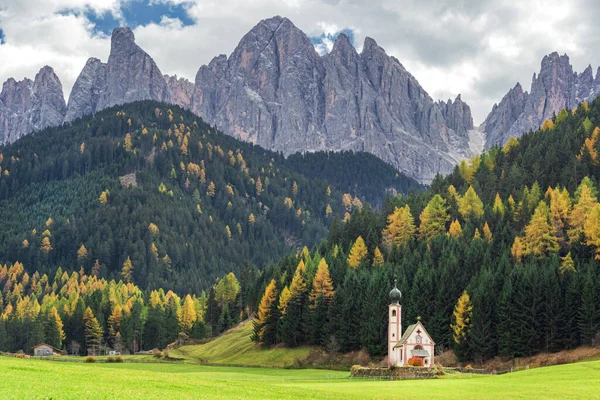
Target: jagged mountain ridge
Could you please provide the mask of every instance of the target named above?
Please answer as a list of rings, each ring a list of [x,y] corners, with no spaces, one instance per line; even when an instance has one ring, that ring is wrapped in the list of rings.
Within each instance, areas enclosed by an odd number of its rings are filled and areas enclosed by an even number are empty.
[[[538,129],[544,121],[565,108],[573,109],[584,100],[589,102],[600,95],[600,67],[594,79],[592,68],[590,64],[581,74],[574,72],[566,54],[561,56],[556,51],[542,58],[540,73],[533,75],[530,93],[524,91],[519,83],[506,94],[499,104],[495,105],[480,128],[486,138],[486,148],[490,148],[495,145],[503,145],[511,136],[519,137],[526,132]]]
[[[468,130],[473,129],[470,108],[458,96],[455,101],[435,102],[398,60],[388,55],[373,39],[367,38],[362,52],[358,54],[346,35],[339,36],[331,53],[320,57],[306,35],[287,18],[275,17],[261,22],[244,36],[229,58],[224,55],[218,56],[208,65],[200,67],[194,83],[181,78],[164,76],[151,57],[137,45],[132,31],[128,28],[116,28],[112,35],[110,56],[106,63],[91,57],[73,86],[66,111],[59,107],[65,121],[72,121],[81,116],[94,113],[112,105],[145,99],[169,102],[188,108],[227,134],[286,154],[320,150],[352,150],[369,152],[388,162],[401,171],[428,183],[437,173],[448,173],[460,159],[469,155]],[[1,137],[17,137],[45,126],[27,126],[11,128],[19,133],[6,135],[7,128],[0,127]]]
[[[243,37],[231,56],[219,55],[197,72],[191,110],[220,129],[238,138],[287,154],[298,152],[322,150],[355,150],[369,152],[390,163],[400,170],[427,183],[439,172],[449,172],[461,158],[469,155],[468,131],[473,126],[470,108],[458,97],[455,102],[436,103],[397,59],[388,55],[373,39],[366,37],[362,52],[358,53],[345,35],[339,34],[330,53],[320,57],[305,34],[286,18],[276,17],[262,21]]]

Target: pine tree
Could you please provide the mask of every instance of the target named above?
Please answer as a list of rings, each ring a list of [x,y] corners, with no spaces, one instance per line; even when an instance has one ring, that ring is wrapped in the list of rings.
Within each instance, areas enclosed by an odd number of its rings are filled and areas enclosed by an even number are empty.
[[[351,268],[357,269],[365,259],[368,253],[365,243],[362,237],[360,235],[356,240],[351,249],[348,258],[348,263]]]
[[[414,219],[411,213],[409,206],[405,205],[403,208],[396,207],[393,213],[390,214],[387,219],[387,226],[383,232],[383,244],[390,250],[394,245],[401,246],[407,243],[414,235],[416,228],[414,223]]]
[[[420,235],[428,241],[435,236],[446,232],[446,224],[450,217],[447,211],[446,201],[441,196],[436,194],[429,202],[420,215],[420,221],[421,221],[419,229]]]
[[[59,315],[55,306],[52,306],[48,311],[47,315],[45,319],[45,343],[49,344],[57,348],[62,348],[62,343],[66,338],[64,330],[64,326],[62,320]]]
[[[83,317],[84,319],[84,327],[85,341],[87,349],[95,353],[101,341],[103,333],[101,327],[93,313],[90,307],[87,307]]]

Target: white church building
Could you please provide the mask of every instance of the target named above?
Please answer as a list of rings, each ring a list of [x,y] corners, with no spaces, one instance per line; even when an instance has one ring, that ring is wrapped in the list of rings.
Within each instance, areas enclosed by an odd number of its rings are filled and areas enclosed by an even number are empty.
[[[401,314],[402,308],[400,304],[401,293],[394,283],[394,287],[389,294],[391,302],[389,306],[388,323],[388,366],[408,366],[410,359],[421,359],[423,367],[430,367],[434,365],[434,357],[435,343],[424,327],[420,320],[416,323],[407,327],[406,331],[402,334],[402,319]]]

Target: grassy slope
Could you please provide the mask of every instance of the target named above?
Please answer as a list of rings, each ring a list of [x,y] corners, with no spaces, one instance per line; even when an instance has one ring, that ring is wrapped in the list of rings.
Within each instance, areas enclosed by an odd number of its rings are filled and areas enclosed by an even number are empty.
[[[543,399],[558,398],[563,399],[600,398],[600,361],[588,362],[535,369],[498,376],[477,376],[461,375],[435,380],[409,381],[381,381],[349,380],[347,372],[319,370],[301,370],[213,367],[190,364],[81,364],[34,360],[23,360],[0,356],[0,391],[2,399],[48,398],[73,399],[147,399],[162,398],[177,399],[200,398],[229,399],[261,398],[294,399],[316,398],[323,399],[384,399],[404,395],[429,399],[459,398],[464,399]]]
[[[281,367],[293,364],[296,359],[302,360],[307,356],[313,348],[309,347],[264,349],[257,346],[250,339],[253,330],[252,321],[246,321],[217,338],[203,345],[198,345],[184,346],[178,349],[169,351],[169,356],[174,357],[183,358],[189,361],[196,362],[202,362],[214,364],[231,364],[261,366],[274,366]]]

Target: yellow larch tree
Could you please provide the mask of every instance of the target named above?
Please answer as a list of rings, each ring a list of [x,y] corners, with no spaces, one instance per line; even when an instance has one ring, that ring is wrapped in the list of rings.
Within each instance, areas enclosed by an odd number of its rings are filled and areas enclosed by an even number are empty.
[[[51,251],[52,249],[52,248],[49,237],[45,236],[42,240],[40,248],[44,253],[47,253]]]
[[[273,330],[274,321],[277,319],[277,315],[274,315],[276,310],[275,306],[277,303],[277,286],[275,280],[270,280],[272,281],[268,284],[262,297],[258,309],[257,316],[254,322],[254,332],[253,339],[260,344],[267,344],[266,342],[271,339],[267,337],[269,330]]]
[[[492,243],[493,239],[493,235],[489,226],[487,222],[485,222],[483,229],[483,236],[488,243]]]
[[[589,182],[584,178],[577,191],[576,196],[577,201],[570,213],[569,218],[569,223],[571,227],[568,232],[570,243],[577,243],[581,241],[583,234],[585,221],[593,208],[598,204],[597,199],[593,192],[593,188]]]
[[[429,202],[420,215],[420,223],[419,230],[420,236],[429,241],[432,238],[440,234],[446,233],[446,224],[450,217],[447,210],[446,201],[437,193]]]
[[[466,220],[473,218],[480,218],[484,213],[484,208],[483,203],[475,191],[472,186],[469,186],[464,196],[460,199],[459,204],[459,211],[462,217]]]
[[[132,282],[133,272],[133,265],[130,259],[130,257],[127,257],[127,258],[123,264],[122,267],[121,275],[124,281],[128,283]]]
[[[464,291],[459,298],[453,312],[453,322],[451,325],[453,332],[453,341],[458,344],[464,341],[470,329],[472,312],[473,307],[469,295],[466,291]]]
[[[462,228],[460,223],[456,218],[450,225],[449,229],[447,233],[448,237],[459,238],[462,234]]]
[[[585,219],[584,226],[584,236],[586,245],[593,247],[595,252],[595,259],[600,261],[600,204],[595,204],[590,211]]]
[[[407,243],[414,235],[416,229],[411,211],[409,205],[405,205],[404,207],[396,207],[394,211],[387,217],[387,225],[382,234],[383,236],[383,243],[386,248],[391,249],[394,245],[401,246]]]
[[[312,282],[312,288],[309,297],[309,305],[311,309],[314,309],[317,305],[319,298],[322,296],[326,304],[330,304],[334,294],[334,290],[327,263],[323,257],[319,264],[315,275]]]
[[[181,311],[180,324],[182,331],[188,334],[191,330],[193,326],[197,319],[197,315],[195,306],[194,301],[189,294],[185,297]]]
[[[88,252],[83,243],[78,250],[77,253],[77,257],[79,262],[84,262],[88,255]]]
[[[365,259],[368,253],[368,251],[364,241],[362,237],[358,236],[350,251],[348,258],[348,263],[351,268],[357,269],[360,265]]]
[[[521,263],[524,250],[524,246],[522,240],[519,236],[516,236],[514,240],[513,244],[511,248],[511,253],[512,255],[515,259],[517,263]]]
[[[554,129],[555,126],[553,121],[550,119],[546,119],[543,123],[540,129],[543,131]]]
[[[576,270],[575,265],[570,252],[566,255],[566,256],[561,258],[561,263],[559,268],[560,274],[564,274],[568,272],[575,272]]]
[[[524,255],[529,255],[531,254],[537,257],[541,257],[551,252],[557,252],[560,246],[559,245],[558,240],[549,221],[550,217],[549,210],[547,205],[542,199],[539,203],[535,210],[530,223],[525,227],[524,246]]]
[[[374,251],[373,258],[372,266],[374,267],[378,267],[384,264],[384,258],[382,253],[379,248],[380,247],[376,247]]]
[[[493,212],[501,217],[504,217],[505,211],[505,207],[499,194],[500,193],[496,193],[496,194],[493,206]]]

